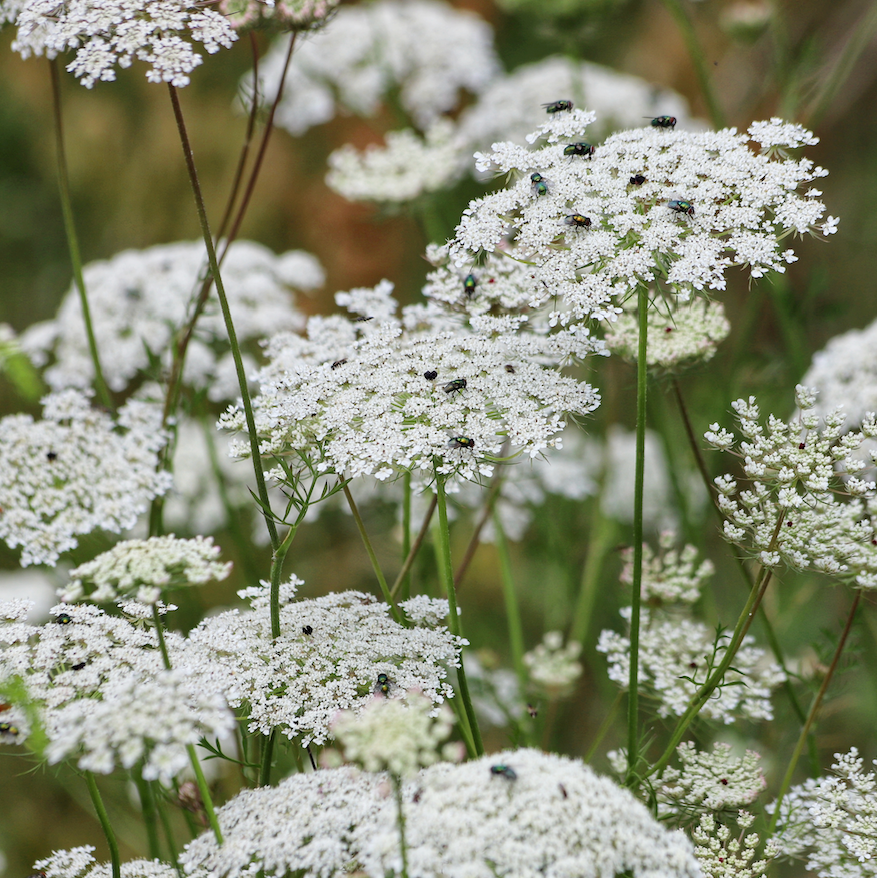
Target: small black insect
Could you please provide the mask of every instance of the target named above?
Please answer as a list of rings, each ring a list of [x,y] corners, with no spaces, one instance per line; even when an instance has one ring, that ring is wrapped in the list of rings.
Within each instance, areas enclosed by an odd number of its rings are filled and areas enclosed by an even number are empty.
[[[377,677],[376,691],[385,696],[389,693],[391,681],[388,675],[384,673],[380,673]]]
[[[559,784],[559,788],[562,795],[564,799],[568,799],[568,794],[566,789],[563,784]]]
[[[19,729],[14,725],[8,722],[0,722],[0,734],[8,734],[12,736],[17,736],[19,733]]]
[[[541,104],[548,114],[553,114],[559,112],[572,110],[574,105],[572,101],[568,100],[559,100],[549,103]]]
[[[355,318],[353,322],[358,323],[366,322],[370,321],[375,318],[371,316],[361,316],[356,318]]]
[[[541,174],[537,173],[531,174],[531,179],[533,186],[533,190],[539,197],[548,194],[548,186]]]
[[[82,669],[86,667],[87,662],[82,662],[71,665],[71,669],[77,671]]]
[[[567,215],[564,219],[565,224],[578,227],[590,228],[591,224],[591,218],[578,214],[573,214],[571,215]]]
[[[685,200],[673,199],[668,202],[668,207],[673,210],[679,213],[684,213],[690,216],[693,216],[695,212],[693,205],[689,201]]]
[[[526,705],[526,709],[529,716],[534,719],[538,716],[538,708],[533,705],[529,703]]]
[[[477,280],[474,274],[469,273],[464,280],[464,293],[470,298],[474,295],[477,285]]]
[[[303,634],[310,636],[313,632],[313,628],[309,625],[304,625],[302,629]]]
[[[448,447],[459,448],[465,448],[470,449],[474,448],[475,442],[474,440],[468,437],[460,436],[452,437],[448,442]]]
[[[467,384],[466,378],[458,378],[450,381],[443,386],[444,392],[448,394],[459,392],[466,388]]]
[[[508,781],[513,781],[517,779],[517,774],[512,768],[504,764],[499,764],[491,766],[490,771],[492,775],[505,777]]]
[[[424,378],[429,381],[434,381],[437,377],[437,372],[434,370],[429,370],[424,373]]]
[[[505,370],[506,372],[511,374],[515,374],[516,371],[514,366],[510,364],[506,364],[505,366]]]
[[[52,462],[56,460],[58,456],[56,452],[51,450],[46,453],[46,457],[48,461]]]
[[[635,185],[639,186],[646,182],[646,178],[641,174],[637,174],[629,178],[630,185]]]
[[[72,618],[69,614],[65,613],[61,613],[55,618],[56,623],[64,625],[72,623]]]
[[[331,367],[333,370],[347,363],[347,359],[341,359],[332,363]]]
[[[652,119],[650,123],[652,127],[666,128],[674,128],[677,121],[676,117],[666,115],[662,115]]]
[[[569,144],[564,148],[563,153],[564,155],[575,156],[585,156],[589,157],[593,156],[595,149],[593,145],[583,142]]]

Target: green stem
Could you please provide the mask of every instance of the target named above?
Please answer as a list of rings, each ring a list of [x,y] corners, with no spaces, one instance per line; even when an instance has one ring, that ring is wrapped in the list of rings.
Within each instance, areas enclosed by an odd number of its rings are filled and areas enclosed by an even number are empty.
[[[614,722],[622,703],[623,692],[619,691],[616,696],[594,739],[583,760],[585,763],[589,763],[603,739],[608,732]]]
[[[599,577],[606,551],[612,543],[616,528],[615,522],[602,514],[599,501],[594,506],[594,518],[592,518],[585,561],[583,566],[580,584],[568,637],[569,641],[578,643],[584,646],[588,633],[599,584]]]
[[[779,791],[769,825],[768,834],[773,835],[779,818],[782,801],[790,786],[797,763],[807,741],[811,726],[814,722],[826,692],[835,672],[850,632],[861,599],[862,589],[858,589],[847,617],[846,623],[836,648],[830,665],[825,675],[819,690],[812,704],[805,723],[802,729],[790,760]]]
[[[166,808],[159,806],[158,811],[164,833],[169,854],[170,861],[174,863],[179,877],[183,878],[182,866],[178,862],[178,853],[170,820]],[[154,797],[154,782],[150,782],[150,790]]]
[[[150,859],[160,859],[160,852],[157,819],[156,804],[150,783],[142,777],[142,771],[133,771],[132,777],[137,788],[141,809],[146,831]]]
[[[121,863],[117,840],[111,825],[93,773],[85,770],[84,775],[95,811],[102,828],[108,844],[112,867],[113,878],[121,878]]]
[[[663,0],[664,4],[676,22],[685,43],[695,70],[699,85],[714,127],[722,129],[725,125],[725,119],[715,90],[712,83],[707,63],[696,32],[685,8],[680,0]]]
[[[272,638],[277,639],[281,635],[280,618],[280,584],[282,576],[282,567],[286,556],[296,534],[301,515],[294,525],[290,526],[287,535],[272,554],[272,560],[270,572],[270,610]]]
[[[411,567],[423,543],[428,532],[431,521],[437,505],[437,499],[433,496],[419,532],[408,552],[402,567],[393,585],[390,590],[390,594],[395,598],[404,582],[408,580]]]
[[[52,87],[58,170],[59,189],[66,236],[71,258],[74,282],[78,292],[85,326],[88,345],[95,374],[95,384],[101,404],[112,410],[112,400],[102,370],[90,312],[82,268],[82,263],[73,213],[68,176],[60,93],[60,78],[58,68],[59,60],[55,58],[49,61]]]
[[[638,701],[639,634],[640,628],[642,566],[644,471],[648,371],[647,354],[648,328],[648,290],[643,284],[638,287],[638,330],[636,447],[633,548],[634,553],[630,627],[630,666],[628,692],[628,768],[626,782],[627,786],[638,786],[639,754]]]
[[[392,777],[397,809],[397,821],[400,839],[400,848],[402,863],[402,878],[408,878],[407,846],[405,832],[405,820],[403,806],[401,778],[394,776]]]
[[[462,638],[462,627],[458,612],[455,587],[453,580],[449,529],[445,488],[445,476],[436,469],[436,491],[439,515],[438,540],[439,544],[440,568],[449,604],[449,628],[456,637]],[[458,675],[460,694],[471,731],[474,754],[470,752],[470,756],[481,756],[485,752],[465,673],[463,653],[461,648]]]
[[[208,820],[216,838],[217,844],[222,845],[223,838],[213,804],[211,795],[196,752],[194,744],[189,744],[186,749],[188,753],[202,801]]]
[[[377,557],[369,538],[357,506],[350,491],[347,483],[345,483],[343,489],[352,513],[382,592],[383,596],[389,607],[394,620],[400,624],[405,624],[402,614],[396,605],[388,585],[379,565]]]
[[[522,693],[526,690],[528,679],[523,659],[524,651],[524,636],[519,604],[512,572],[512,565],[507,541],[498,512],[494,509],[493,518],[496,535],[496,546],[500,563],[500,568],[513,663]]]
[[[264,743],[263,748],[259,786],[268,786],[270,782],[273,750],[276,736],[276,729],[273,729]]]
[[[252,461],[255,473],[257,489],[272,548],[277,549],[278,537],[275,524],[270,511],[270,504],[261,459],[257,431],[245,372],[238,342],[218,264],[199,181],[177,90],[171,83],[167,84],[182,146],[203,237],[207,251],[210,268],[224,320],[240,389],[250,443]]]
[[[474,528],[464,556],[454,576],[455,588],[460,588],[466,572],[480,544],[480,535],[488,519],[492,513],[502,485],[503,471],[497,468],[478,519]]]
[[[411,587],[409,556],[411,552],[411,517],[412,495],[411,476],[410,472],[406,471],[403,478],[402,532],[403,536],[402,544],[403,574],[396,579],[401,590],[400,595],[401,600],[407,600],[410,596],[410,585]],[[396,582],[393,587],[390,591],[395,598]]]

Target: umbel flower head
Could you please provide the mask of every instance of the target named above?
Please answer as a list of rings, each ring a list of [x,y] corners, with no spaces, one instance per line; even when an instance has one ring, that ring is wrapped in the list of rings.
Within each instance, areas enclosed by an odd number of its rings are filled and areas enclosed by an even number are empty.
[[[271,27],[276,30],[300,30],[318,25],[326,20],[339,4],[339,0],[220,0],[219,9],[229,20],[234,28],[239,30],[248,27]]]
[[[0,538],[13,548],[23,546],[21,565],[56,563],[61,553],[75,549],[79,537],[99,529],[116,533],[133,526],[151,499],[168,491],[172,476],[158,467],[158,453],[167,439],[160,427],[161,409],[134,400],[122,407],[116,420],[103,411],[93,408],[87,395],[74,389],[46,396],[42,420],[35,421],[30,415],[18,414],[5,417],[0,422]]]
[[[566,376],[552,366],[602,349],[584,330],[541,337],[520,332],[521,318],[472,318],[470,327],[461,320],[444,315],[432,326],[426,311],[413,308],[400,321],[389,316],[396,306],[386,294],[369,296],[370,291],[358,291],[350,310],[370,309],[352,325],[340,318],[310,322],[308,343],[287,335],[268,346],[272,361],[260,376],[262,388],[254,403],[261,453],[296,462],[296,456],[308,456],[316,469],[351,476],[372,475],[383,480],[403,471],[438,472],[471,480],[492,474],[492,462],[507,441],[512,454],[524,452],[534,457],[555,445],[569,415],[587,415],[599,405],[599,397],[590,385]],[[226,428],[242,430],[246,426],[240,409],[231,409],[219,423]],[[232,452],[244,457],[249,451],[249,443],[236,442]],[[352,328],[373,322],[376,326],[352,333]],[[428,323],[406,328],[420,316]]]
[[[640,285],[663,281],[683,300],[693,293],[724,289],[726,270],[735,265],[747,267],[754,278],[778,270],[797,258],[780,244],[790,232],[832,234],[838,220],[822,217],[825,209],[815,188],[799,193],[799,186],[828,173],[807,159],[782,158],[781,149],[815,143],[813,135],[799,126],[785,125],[779,120],[753,125],[747,135],[728,129],[717,132],[691,132],[656,126],[618,132],[587,153],[576,153],[577,144],[583,144],[595,114],[577,110],[558,112],[527,139],[535,146],[528,149],[512,143],[497,143],[489,154],[477,154],[478,168],[510,175],[510,187],[471,202],[457,228],[449,253],[459,269],[474,265],[483,254],[506,250],[505,254],[532,267],[527,288],[534,306],[557,299],[555,319],[563,323],[606,314]],[[752,141],[763,146],[761,153],[749,148]]]
[[[113,866],[109,863],[97,863],[93,855],[95,849],[91,844],[67,850],[54,851],[50,857],[37,861],[34,865],[35,874],[52,878],[111,878]],[[140,859],[121,863],[121,878],[175,878],[179,875],[173,865],[155,860]]]
[[[877,484],[858,475],[867,465],[858,452],[864,441],[877,437],[877,418],[873,412],[864,415],[860,431],[845,432],[843,415],[836,409],[825,416],[821,430],[819,417],[811,411],[817,398],[815,392],[798,384],[795,395],[801,413],[788,423],[772,415],[763,426],[755,397],[733,403],[741,438],[714,423],[704,437],[714,448],[729,452],[741,458],[745,482],[727,474],[714,480],[719,492],[717,503],[725,518],[724,533],[727,540],[753,553],[763,566],[774,567],[784,564],[798,570],[812,569],[861,587],[877,589]]]
[[[137,59],[151,64],[146,77],[151,82],[166,82],[178,87],[189,85],[189,75],[203,60],[192,44],[199,44],[211,55],[228,46],[238,37],[224,16],[194,0],[84,0],[60,4],[55,0],[24,0],[15,19],[18,31],[11,47],[25,58],[32,55],[54,57],[70,49],[76,51],[75,59],[66,67],[89,89],[98,81],[113,81],[116,77],[116,67],[127,68]]]

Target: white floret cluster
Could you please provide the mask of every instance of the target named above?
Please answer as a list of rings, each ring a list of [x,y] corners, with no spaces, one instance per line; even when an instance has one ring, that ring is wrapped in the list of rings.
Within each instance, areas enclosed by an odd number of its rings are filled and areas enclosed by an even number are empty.
[[[873,770],[867,771],[857,749],[852,747],[848,753],[836,753],[831,776],[808,780],[792,788],[782,801],[776,841],[783,856],[804,860],[807,869],[821,878],[861,878],[877,874],[877,773]]]
[[[341,0],[220,0],[219,9],[228,19],[233,27],[238,30],[248,27],[271,27],[278,30],[300,30],[315,26],[325,22],[338,5]]]
[[[580,643],[572,641],[564,644],[562,632],[550,631],[545,633],[542,642],[533,649],[524,654],[523,659],[530,680],[535,688],[546,691],[549,698],[555,698],[570,694],[583,669],[578,659],[582,648]]]
[[[763,566],[774,567],[784,564],[798,570],[811,569],[864,588],[877,588],[877,541],[874,516],[877,511],[877,487],[873,481],[859,477],[867,465],[859,451],[865,440],[877,437],[877,419],[873,412],[864,415],[860,431],[845,432],[844,417],[838,409],[826,414],[820,430],[820,418],[812,411],[816,398],[815,391],[798,385],[796,395],[800,414],[788,422],[771,415],[763,426],[760,410],[754,397],[732,403],[741,438],[714,423],[704,437],[713,447],[741,458],[745,482],[727,474],[714,480],[719,492],[717,502],[725,518],[724,533],[727,540],[754,554]]]
[[[676,533],[668,530],[658,535],[659,549],[657,553],[646,543],[643,547],[641,592],[643,600],[656,605],[675,603],[693,604],[698,600],[706,582],[715,572],[714,564],[707,558],[699,562],[697,548],[689,544],[680,549],[676,547]],[[627,547],[622,554],[625,565],[620,575],[620,582],[631,587],[633,580],[633,548]]]
[[[86,0],[60,4],[55,0],[23,0],[14,19],[18,29],[12,48],[26,58],[33,55],[53,58],[67,50],[75,50],[75,57],[66,67],[89,89],[97,82],[116,80],[117,68],[129,68],[136,59],[150,64],[147,76],[149,82],[166,82],[180,88],[189,84],[189,74],[204,60],[195,47],[196,43],[211,55],[230,45],[238,38],[225,16],[192,0]]]
[[[62,600],[70,604],[84,598],[96,602],[112,602],[131,595],[142,603],[155,604],[167,589],[225,579],[231,572],[231,563],[219,562],[220,547],[214,545],[212,537],[199,537],[192,539],[179,539],[171,534],[142,540],[122,541],[93,560],[70,571],[70,581],[61,594]]]
[[[533,750],[502,752],[458,765],[445,762],[425,768],[403,786],[408,874],[431,878],[463,875],[480,878],[576,875],[585,878],[626,873],[641,878],[694,878],[701,875],[690,843],[682,833],[665,829],[634,796],[577,760]],[[384,775],[362,774],[346,767],[290,777],[277,787],[244,791],[217,812],[225,841],[221,847],[209,832],[189,844],[181,859],[187,875],[213,874],[222,878],[241,878],[259,869],[328,878],[355,867],[363,875],[375,878],[402,875],[396,807]]]
[[[499,253],[531,267],[527,288],[533,307],[555,301],[553,321],[562,324],[597,317],[613,317],[638,286],[663,283],[680,299],[725,288],[725,273],[733,266],[746,266],[754,278],[772,270],[781,271],[797,257],[781,243],[790,232],[832,234],[836,225],[812,188],[802,193],[800,186],[828,173],[807,159],[776,159],[750,148],[750,142],[779,140],[784,127],[777,121],[742,135],[731,129],[714,132],[691,132],[653,126],[618,132],[596,147],[593,155],[565,154],[570,145],[585,142],[586,129],[594,122],[594,113],[574,109],[554,113],[551,119],[528,137],[532,149],[508,142],[494,144],[491,153],[477,155],[479,168],[510,176],[512,183],[506,188],[469,203],[450,246],[451,259],[460,271],[485,253]],[[798,146],[801,139],[788,134],[789,146]]]
[[[411,626],[404,627],[393,620],[387,605],[364,593],[349,591],[306,600],[293,600],[301,580],[294,579],[281,587],[280,638],[272,638],[268,588],[258,587],[241,591],[241,596],[250,600],[252,610],[226,612],[206,619],[190,633],[186,660],[197,665],[213,690],[222,692],[232,707],[244,707],[250,732],[268,735],[274,728],[306,746],[312,742],[322,745],[330,736],[330,725],[338,710],[362,711],[379,690],[378,675],[387,675],[388,699],[405,699],[407,691],[415,688],[426,696],[435,711],[454,691],[446,680],[448,669],[457,665],[459,651],[463,643],[436,621],[447,616],[447,602],[420,597],[400,604]]]
[[[117,533],[133,527],[152,499],[165,493],[171,485],[171,474],[158,470],[158,456],[167,439],[160,426],[161,409],[135,400],[121,408],[116,419],[91,405],[89,397],[76,389],[49,395],[43,401],[43,419],[37,420],[26,414],[9,415],[0,421],[0,536],[11,548],[22,547],[21,565],[57,563],[60,555],[77,547],[81,536],[100,530]]]
[[[150,369],[154,358],[166,369],[170,363],[175,334],[186,324],[205,276],[206,259],[202,242],[175,242],[138,251],[125,251],[108,260],[91,263],[83,268],[95,335],[105,377],[112,391],[123,391]],[[237,241],[231,247],[221,269],[239,342],[252,344],[275,332],[302,328],[305,318],[294,306],[294,290],[311,290],[321,285],[325,274],[314,256],[299,250],[277,255],[265,247],[250,241]],[[44,378],[53,389],[90,386],[94,379],[93,363],[87,346],[79,295],[71,286],[54,319],[33,325],[22,335],[21,346],[44,371]],[[232,356],[228,350],[225,325],[215,292],[211,293],[188,348],[183,380],[191,387],[206,390],[213,401],[236,400],[239,392]],[[249,370],[256,365],[250,353],[244,359]]]
[[[91,844],[66,850],[54,851],[50,857],[37,861],[34,865],[35,874],[44,875],[48,878],[112,878],[112,863],[97,863],[93,855],[95,849]],[[178,878],[178,874],[173,865],[155,860],[140,859],[121,863],[121,878]]]

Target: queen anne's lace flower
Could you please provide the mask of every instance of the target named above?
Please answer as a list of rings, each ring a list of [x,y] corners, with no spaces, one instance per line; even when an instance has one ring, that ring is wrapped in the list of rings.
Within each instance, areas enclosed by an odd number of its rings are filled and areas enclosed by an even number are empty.
[[[87,845],[68,850],[56,851],[49,857],[38,861],[34,864],[35,874],[49,878],[112,878],[112,863],[97,864],[93,856],[94,846]],[[173,865],[154,860],[141,859],[121,863],[121,878],[177,878],[178,873]]]
[[[253,610],[228,612],[208,618],[190,633],[187,660],[195,663],[233,707],[246,706],[250,731],[266,734],[277,728],[290,738],[300,737],[303,745],[328,739],[330,722],[340,709],[362,710],[379,688],[378,674],[386,674],[387,697],[402,700],[409,689],[418,689],[437,707],[454,692],[445,680],[448,667],[456,666],[461,642],[433,620],[447,615],[447,602],[430,601],[431,608],[425,607],[423,597],[399,605],[404,612],[411,606],[412,627],[403,627],[391,619],[387,605],[366,594],[350,591],[307,600],[293,600],[299,581],[295,579],[281,588],[281,637],[272,639],[268,590],[259,586],[240,593],[251,600]]]
[[[681,603],[692,604],[697,601],[705,583],[714,573],[714,565],[707,558],[697,564],[697,549],[690,544],[681,549],[675,548],[676,536],[672,531],[665,531],[659,535],[660,552],[656,553],[647,544],[643,545],[641,594],[644,600],[652,604]],[[619,579],[623,584],[631,586],[633,579],[633,548],[625,548],[622,558],[626,562]]]
[[[547,692],[549,698],[556,698],[570,693],[582,672],[582,664],[577,661],[581,652],[581,643],[571,642],[564,645],[562,632],[549,630],[544,636],[542,642],[523,656],[530,680],[534,686]]]
[[[166,492],[172,481],[169,473],[158,471],[158,453],[167,439],[160,427],[160,409],[136,401],[121,408],[117,419],[91,406],[89,399],[79,391],[69,390],[45,397],[43,419],[35,421],[30,415],[18,414],[2,418],[0,430],[0,537],[12,548],[23,546],[21,564],[55,564],[61,554],[77,547],[79,537],[100,529],[116,533],[133,526],[151,499]]]
[[[170,535],[122,542],[91,561],[70,571],[70,581],[60,597],[66,602],[75,602],[85,597],[96,602],[114,601],[126,595],[134,595],[138,601],[152,604],[158,600],[164,590],[186,585],[203,583],[226,578],[231,570],[231,564],[218,561],[221,548],[213,545],[212,536],[185,540]]]
[[[74,3],[59,3],[55,0],[24,0],[15,20],[19,31],[11,47],[24,57],[45,55],[51,59],[69,49],[76,50],[75,59],[66,67],[89,89],[98,81],[113,81],[116,77],[116,65],[127,69],[136,58],[151,65],[146,78],[151,82],[167,82],[180,88],[189,84],[189,73],[202,62],[202,57],[192,46],[199,42],[210,55],[232,44],[237,36],[224,16],[200,3],[187,0],[82,0]]]
[[[724,820],[718,821],[711,813],[703,814],[699,824],[692,831],[696,855],[705,878],[757,878],[766,872],[777,852],[774,838],[768,839],[763,858],[755,859],[760,843],[757,833],[746,833],[755,820],[754,815],[741,810],[735,819],[740,828],[737,834]]]
[[[808,160],[775,160],[751,150],[748,143],[761,137],[779,138],[776,129],[745,135],[732,130],[699,133],[649,126],[612,135],[590,157],[564,153],[569,144],[586,141],[585,130],[594,120],[594,113],[576,110],[559,112],[527,138],[536,148],[528,149],[512,143],[496,143],[489,154],[477,156],[479,168],[511,175],[510,187],[471,202],[458,227],[449,252],[459,270],[471,265],[483,253],[501,252],[532,267],[527,288],[533,305],[557,300],[557,320],[563,323],[595,316],[612,316],[615,302],[623,302],[637,286],[663,280],[682,299],[697,291],[725,289],[725,270],[734,265],[748,266],[755,278],[771,270],[781,271],[796,258],[790,249],[780,250],[780,241],[791,232],[829,232],[815,189],[800,195],[798,186],[828,173]],[[789,134],[790,145],[799,145],[800,136]]]
[[[88,264],[84,270],[96,340],[106,380],[113,391],[122,391],[149,368],[154,357],[169,365],[173,336],[187,320],[206,265],[203,242],[180,242],[121,253],[109,260]],[[251,342],[280,331],[301,328],[305,319],[294,307],[292,289],[311,290],[323,282],[323,271],[314,257],[302,251],[291,251],[278,256],[254,242],[238,241],[230,249],[221,269],[239,342]],[[86,342],[79,296],[72,287],[62,302],[56,319],[31,326],[21,337],[22,347],[40,367],[52,361],[44,377],[53,388],[90,386],[94,376],[93,365]],[[183,380],[191,386],[207,390],[212,400],[237,399],[239,391],[224,322],[214,293],[198,320],[188,352]]]
[[[286,30],[296,30],[314,26],[325,21],[338,5],[341,0],[220,0],[219,9],[229,20],[234,28],[239,29],[250,26],[269,27]]]
[[[861,431],[845,432],[843,415],[836,410],[825,416],[823,430],[819,430],[819,417],[812,412],[816,393],[798,385],[797,399],[802,414],[787,423],[771,415],[765,427],[759,424],[760,412],[754,397],[732,403],[743,438],[737,443],[735,436],[715,423],[704,436],[716,449],[730,451],[742,459],[746,488],[729,474],[716,479],[719,507],[725,516],[724,537],[758,556],[763,564],[773,567],[783,563],[800,570],[813,569],[866,588],[877,588],[877,545],[874,516],[877,511],[877,490],[874,483],[857,476],[866,465],[857,453],[864,440],[877,437],[877,419],[873,413],[864,415]]]

